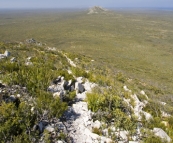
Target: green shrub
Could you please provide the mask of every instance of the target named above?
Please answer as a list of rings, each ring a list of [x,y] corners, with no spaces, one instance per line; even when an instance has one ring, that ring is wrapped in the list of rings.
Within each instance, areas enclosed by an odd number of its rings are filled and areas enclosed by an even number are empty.
[[[150,100],[150,102],[149,100],[147,104],[143,109],[143,110],[149,113],[153,116],[156,117],[160,117],[161,115],[161,109],[162,105],[157,101],[154,101]]]
[[[154,136],[150,136],[152,137],[148,137],[145,139],[144,140],[145,143],[163,143],[163,140],[162,142],[161,138]]]
[[[74,67],[71,68],[73,74],[77,77],[81,76],[87,78],[89,78],[89,73],[88,73],[84,70],[80,68]]]
[[[121,82],[124,83],[125,83],[126,79],[126,77],[120,72],[116,75],[116,79]]]
[[[102,135],[102,133],[101,129],[96,128],[92,128],[92,132],[99,135]]]
[[[48,117],[50,118],[55,117],[59,118],[67,108],[67,103],[63,102],[61,102],[59,98],[56,98],[54,99],[51,94],[43,91],[39,91],[41,92],[37,94],[36,103],[36,107],[35,107],[38,112],[42,115],[45,110],[49,112]]]
[[[100,109],[100,106],[103,100],[103,98],[99,95],[96,93],[88,93],[87,96],[87,100],[89,109],[91,109],[91,111],[96,112]]]
[[[15,140],[19,140],[23,138],[24,140],[28,139],[23,133],[28,129],[26,128],[31,128],[34,124],[36,119],[34,115],[33,116],[30,110],[30,107],[23,102],[20,104],[19,108],[15,108],[17,107],[12,103],[5,104],[4,101],[0,107],[0,138],[5,142],[9,141],[14,138]]]
[[[68,103],[69,103],[75,99],[76,95],[76,91],[73,91],[68,93],[64,96],[63,101],[64,101]]]

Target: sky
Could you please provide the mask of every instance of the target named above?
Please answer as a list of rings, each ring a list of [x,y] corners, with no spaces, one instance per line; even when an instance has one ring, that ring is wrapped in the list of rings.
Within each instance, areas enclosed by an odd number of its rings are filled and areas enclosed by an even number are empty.
[[[0,8],[83,8],[95,6],[110,7],[157,7],[164,7],[173,8],[173,0],[0,0]]]

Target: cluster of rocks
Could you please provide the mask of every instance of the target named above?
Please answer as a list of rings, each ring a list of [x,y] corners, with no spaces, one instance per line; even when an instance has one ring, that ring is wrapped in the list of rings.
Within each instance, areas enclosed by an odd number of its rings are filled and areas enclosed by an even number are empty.
[[[8,57],[12,54],[10,52],[6,50],[4,53],[5,54],[0,54],[0,59],[3,59]],[[13,63],[17,61],[15,57],[12,57],[10,60],[11,63]]]
[[[33,65],[33,63],[31,61],[32,57],[28,57],[26,60],[25,65]]]
[[[42,43],[40,42],[38,42],[33,38],[29,39],[28,39],[25,41],[29,44],[36,44],[38,46],[42,46]]]
[[[4,53],[5,54],[0,54],[0,59],[6,58],[10,56],[10,52],[6,50]]]
[[[100,143],[98,142],[104,143],[108,143],[112,141],[112,140],[108,138],[103,136],[99,136],[98,134],[92,133],[92,128],[99,128],[101,123],[98,121],[93,122],[92,117],[92,113],[89,109],[88,111],[88,106],[86,102],[80,101],[78,102],[77,102],[65,112],[64,116],[63,116],[66,120],[65,124],[67,128],[68,135],[72,140],[73,143]]]
[[[1,83],[0,84],[0,102],[5,101],[3,102],[9,103],[11,102],[15,103],[16,107],[18,107],[21,101],[24,100],[28,101],[28,96],[29,98],[28,93],[26,87],[22,87],[18,85],[16,85],[8,86]],[[22,96],[22,100],[21,98]]]
[[[95,143],[102,142],[107,142],[105,143],[111,142],[111,139],[110,139],[106,137],[100,136],[94,133],[92,133],[92,128],[96,128],[94,127],[100,128],[101,123],[98,121],[93,122],[92,118],[92,114],[93,114],[89,109],[88,111],[88,106],[86,102],[82,101],[86,98],[86,92],[91,92],[92,88],[96,86],[96,84],[92,83],[91,83],[87,80],[86,79],[84,83],[82,76],[75,79],[75,82],[70,81],[72,80],[66,81],[65,82],[64,77],[59,76],[58,78],[54,80],[52,85],[47,89],[51,92],[52,92],[54,97],[58,96],[59,97],[63,100],[63,96],[65,95],[67,89],[71,91],[75,90],[76,92],[76,96],[75,101],[72,105],[68,107],[68,109],[64,114],[61,119],[63,122],[63,124],[61,124],[62,129],[63,127],[63,132],[66,133],[70,140],[69,142],[76,143],[84,143],[97,142]],[[52,129],[52,131],[54,130],[52,126],[50,127],[51,126],[48,127]]]
[[[35,43],[36,43],[36,40],[32,38],[31,39],[27,39],[26,42],[30,44]]]
[[[134,112],[135,116],[137,117],[140,122],[142,118],[142,115],[144,115],[146,120],[152,119],[153,118],[151,114],[144,111],[143,110],[143,109],[146,105],[148,102],[149,101],[145,100],[142,102],[139,100],[136,94],[132,94],[131,90],[130,89],[129,90],[127,86],[123,86],[123,88],[125,92],[129,92],[131,97],[134,101],[135,105],[134,108],[130,103],[130,99],[125,99],[124,97],[124,100],[131,108]],[[166,132],[159,128],[153,128],[155,129],[151,130],[156,136],[158,136],[163,139],[166,139],[167,142],[171,142],[171,138],[168,136]],[[137,131],[138,135],[134,138],[139,138],[137,137],[141,135],[140,130],[142,126],[143,125],[139,126],[138,125]],[[141,93],[140,94],[146,97],[147,100],[148,98],[148,97],[143,90],[139,92]]]
[[[75,84],[72,80],[66,81],[63,76],[59,76],[57,79],[53,80],[52,84],[48,87],[48,91],[52,92],[53,93],[53,97],[59,97],[62,101],[63,99],[63,98],[66,93],[66,91],[74,91],[75,88],[74,85]]]

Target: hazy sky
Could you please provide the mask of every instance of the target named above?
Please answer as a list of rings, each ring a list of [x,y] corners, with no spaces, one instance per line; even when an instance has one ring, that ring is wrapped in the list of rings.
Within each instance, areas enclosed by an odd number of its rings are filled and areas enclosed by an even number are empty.
[[[173,0],[0,0],[0,8],[71,8],[78,7],[78,8],[95,6],[96,5],[104,7],[172,7],[173,9]]]

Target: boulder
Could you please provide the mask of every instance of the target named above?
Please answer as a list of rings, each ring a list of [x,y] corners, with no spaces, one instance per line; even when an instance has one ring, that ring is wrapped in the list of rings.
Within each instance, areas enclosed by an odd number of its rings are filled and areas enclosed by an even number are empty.
[[[6,50],[4,53],[5,56],[8,57],[10,56],[10,52]]]
[[[34,109],[36,108],[32,107],[31,108],[31,113],[34,113]]]
[[[16,58],[14,57],[13,56],[10,60],[11,64],[12,63],[16,62]]]
[[[171,142],[171,138],[167,135],[167,133],[160,128],[154,128],[153,131],[155,135],[161,138],[166,140],[167,142]]]
[[[27,62],[24,64],[28,66],[29,65],[33,65],[33,63],[31,62]]]
[[[128,91],[126,92],[130,91],[125,84],[123,87],[124,91]]]
[[[151,114],[144,111],[141,112],[144,114],[144,115],[147,121],[148,120],[152,118],[152,115]]]
[[[84,90],[85,90],[83,85],[81,83],[77,82],[75,84],[75,90],[79,92],[80,93],[84,92]]]
[[[126,131],[120,131],[120,135],[122,139],[127,141],[128,139],[127,134],[128,136],[128,132]]]
[[[83,85],[86,91],[91,91],[92,88],[91,87],[92,83],[88,82],[85,82]]]
[[[60,85],[53,85],[55,84],[52,85],[48,87],[48,91],[52,92],[53,93],[57,92],[64,91],[64,87]]]
[[[0,59],[6,58],[7,57],[3,54],[0,54]]]
[[[109,135],[108,130],[109,129],[104,129],[103,131],[102,129],[102,133],[104,136],[108,136]]]
[[[69,90],[72,91],[76,90],[75,89],[74,85],[72,85]]]
[[[72,80],[69,80],[67,86],[71,86],[72,84]]]
[[[17,97],[20,98],[22,96],[19,94],[17,94]]]
[[[54,98],[59,97],[61,99],[62,99],[64,94],[65,94],[64,91],[60,90],[62,91],[57,92],[56,91],[53,95]]]
[[[25,60],[30,61],[32,57],[29,57]]]
[[[113,141],[109,138],[108,138],[101,136],[100,138],[100,142],[103,143],[111,143]]]
[[[145,93],[142,89],[140,92],[140,94],[145,95]]]
[[[82,83],[83,81],[83,77],[77,77],[76,80],[78,83]]]
[[[61,79],[62,82],[64,80],[64,76],[62,76]]]
[[[166,117],[166,118],[171,116],[171,115],[163,111],[161,111],[162,115],[162,117]]]
[[[67,70],[68,73],[71,74],[72,74],[72,71],[71,70]]]
[[[55,143],[63,143],[63,141],[59,140]]]
[[[27,39],[26,42],[30,44],[35,43],[36,43],[36,40],[32,38],[31,39]]]
[[[8,99],[9,102],[14,102],[16,99],[17,98],[13,95],[11,95]]]
[[[45,127],[45,130],[49,131],[47,132],[52,132],[56,130],[51,126],[50,127],[49,125]]]
[[[98,128],[98,130],[101,126],[101,125],[100,121],[96,120],[93,124],[93,128]]]
[[[42,133],[44,129],[43,123],[41,122],[40,121],[38,125],[39,129],[39,132]]]
[[[57,125],[58,129],[60,130],[64,130],[65,128],[64,124],[62,122],[58,122]]]

